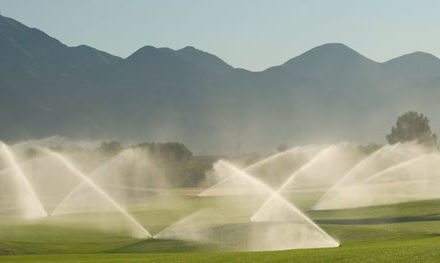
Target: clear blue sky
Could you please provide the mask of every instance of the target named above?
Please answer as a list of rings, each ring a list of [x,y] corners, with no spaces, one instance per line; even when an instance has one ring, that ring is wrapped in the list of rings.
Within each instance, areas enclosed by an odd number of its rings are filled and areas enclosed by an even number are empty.
[[[144,45],[150,45],[177,49],[190,45],[217,55],[233,66],[256,70],[283,63],[288,59],[320,44],[331,42],[342,42],[374,60],[383,61],[412,51],[425,51],[440,56],[440,1],[432,0],[270,0],[262,1],[250,0],[83,0],[0,0],[0,10],[2,14],[16,19],[30,26],[39,28],[68,45],[86,44],[119,56],[125,57]]]

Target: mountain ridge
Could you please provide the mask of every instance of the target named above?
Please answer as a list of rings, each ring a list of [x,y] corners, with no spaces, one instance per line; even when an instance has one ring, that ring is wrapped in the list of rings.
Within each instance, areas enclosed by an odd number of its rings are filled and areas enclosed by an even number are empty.
[[[41,31],[26,26],[12,19],[0,17],[0,138],[10,140],[58,135],[80,138],[91,138],[139,141],[182,141],[198,152],[234,152],[267,150],[281,143],[294,144],[329,142],[348,140],[363,142],[381,141],[395,116],[407,110],[420,110],[432,117],[434,123],[440,123],[440,109],[435,100],[440,94],[440,60],[431,54],[420,52],[403,55],[385,62],[375,62],[342,43],[328,43],[311,49],[276,66],[257,72],[233,67],[215,55],[188,46],[177,50],[147,46],[142,47],[126,58],[121,58],[85,45],[70,47]]]
[[[378,62],[371,59],[365,56],[353,49],[346,45],[342,43],[336,42],[330,42],[317,46],[289,59],[285,62],[278,65],[269,66],[265,69],[260,71],[250,71],[253,72],[262,72],[271,69],[271,68],[283,66],[291,64],[294,61],[312,53],[318,53],[324,50],[332,49],[335,50],[337,49],[342,50],[349,51],[349,53],[355,54],[370,62],[381,64],[385,64],[411,56],[423,56],[426,58],[433,58],[437,59],[440,65],[440,59],[436,56],[430,53],[422,51],[417,51],[406,54],[401,55],[383,62]],[[74,49],[81,48],[88,48],[99,52],[103,54],[109,55],[117,59],[122,59],[124,60],[129,58],[139,51],[145,48],[152,48],[160,50],[165,50],[172,51],[178,53],[187,50],[195,50],[208,56],[210,56],[218,60],[231,68],[235,68],[223,61],[222,59],[211,53],[200,50],[192,46],[186,46],[182,48],[176,50],[164,47],[156,47],[148,45],[142,47],[135,51],[131,54],[125,58],[122,58],[118,56],[105,51],[100,50],[84,44],[79,45],[75,46],[68,46],[37,28],[27,26],[12,18],[0,15],[0,33],[2,33],[1,29],[2,21],[8,21],[13,24],[20,27],[25,27],[29,30],[34,31],[45,36],[66,47]],[[248,71],[250,70],[244,69]]]

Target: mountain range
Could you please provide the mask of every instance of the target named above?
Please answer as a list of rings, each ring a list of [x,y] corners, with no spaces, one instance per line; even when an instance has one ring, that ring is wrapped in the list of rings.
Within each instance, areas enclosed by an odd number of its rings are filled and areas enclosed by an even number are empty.
[[[382,143],[398,115],[409,110],[421,111],[429,117],[434,130],[440,130],[440,107],[436,100],[440,98],[440,59],[428,53],[415,52],[381,63],[371,60],[343,44],[331,43],[316,47],[280,65],[257,72],[232,67],[216,56],[191,47],[176,50],[144,46],[125,59],[84,45],[71,48],[37,29],[28,27],[10,18],[0,16],[0,139],[10,141],[59,135],[80,139],[112,139],[126,142],[149,141],[181,141],[200,153],[236,153],[271,150],[280,144],[294,145],[346,141]]]

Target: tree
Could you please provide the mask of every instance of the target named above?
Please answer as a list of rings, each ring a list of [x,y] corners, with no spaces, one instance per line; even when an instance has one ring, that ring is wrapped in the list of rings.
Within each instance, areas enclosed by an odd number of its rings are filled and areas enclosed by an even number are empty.
[[[285,144],[281,144],[277,147],[277,151],[279,152],[283,152],[287,150],[288,148]]]
[[[113,141],[109,142],[102,142],[98,149],[101,152],[105,154],[114,155],[115,155],[121,152],[123,149],[122,145],[118,142]]]
[[[405,113],[398,118],[395,126],[391,128],[391,133],[386,136],[387,141],[391,144],[402,142],[406,142],[415,141],[422,144],[429,146],[437,146],[437,136],[431,130],[429,123],[429,119],[425,116],[423,114],[412,111]]]
[[[383,146],[381,145],[373,143],[369,143],[371,144],[364,145],[360,145],[359,147],[362,152],[368,155],[378,150]]]

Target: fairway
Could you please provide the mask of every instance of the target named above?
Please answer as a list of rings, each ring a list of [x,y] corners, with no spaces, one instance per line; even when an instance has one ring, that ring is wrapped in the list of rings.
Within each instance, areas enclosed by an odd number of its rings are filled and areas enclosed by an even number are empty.
[[[12,222],[1,227],[0,262],[140,262],[252,262],[256,261],[279,262],[331,262],[335,261],[348,262],[436,262],[440,256],[440,201],[434,200],[364,208],[327,211],[309,211],[310,205],[320,195],[317,193],[295,193],[290,195],[290,200],[296,200],[299,206],[326,231],[341,243],[340,248],[304,249],[269,252],[220,252],[218,246],[194,242],[170,240],[151,240],[139,241],[111,231],[105,227],[97,230],[89,220],[86,226],[66,222],[80,222],[82,215],[67,216],[61,220],[50,218],[27,224]],[[153,203],[144,207],[135,207],[131,211],[142,224],[149,226],[154,235],[167,225],[193,210],[227,201],[223,198],[198,199],[193,197],[194,189],[181,189],[174,191],[186,197],[173,207],[162,206]],[[117,215],[107,214],[106,217],[109,223],[117,219]],[[235,218],[229,224],[237,224],[240,219]],[[88,220],[92,217],[84,217]]]

